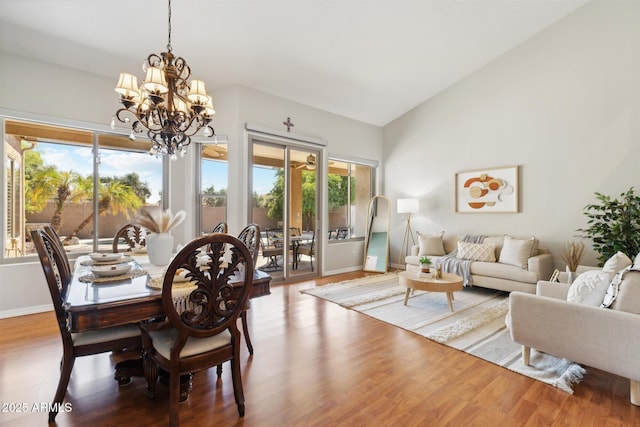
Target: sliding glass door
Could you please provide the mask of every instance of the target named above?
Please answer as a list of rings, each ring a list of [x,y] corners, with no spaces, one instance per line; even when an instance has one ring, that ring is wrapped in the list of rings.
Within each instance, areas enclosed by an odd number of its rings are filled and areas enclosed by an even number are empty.
[[[270,141],[255,138],[251,145],[251,163],[252,177],[251,188],[252,200],[251,221],[260,225],[262,232],[262,248],[257,267],[266,271],[275,279],[299,278],[303,276],[316,276],[318,271],[318,226],[317,215],[319,202],[316,165],[320,154],[318,150],[280,141]]]

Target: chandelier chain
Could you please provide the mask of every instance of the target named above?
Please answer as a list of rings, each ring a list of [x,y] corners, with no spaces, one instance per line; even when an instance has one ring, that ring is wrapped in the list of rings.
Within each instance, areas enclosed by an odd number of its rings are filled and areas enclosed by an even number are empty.
[[[170,53],[172,51],[171,40],[171,0],[168,0],[168,41],[167,48]]]

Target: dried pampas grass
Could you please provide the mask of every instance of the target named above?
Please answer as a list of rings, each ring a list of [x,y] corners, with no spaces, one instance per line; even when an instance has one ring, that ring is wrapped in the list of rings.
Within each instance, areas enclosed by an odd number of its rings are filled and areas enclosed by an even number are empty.
[[[568,270],[571,272],[575,272],[578,266],[583,255],[584,250],[585,246],[583,242],[570,241],[566,243],[561,252],[561,256],[567,265]]]
[[[160,211],[155,215],[143,209],[142,209],[135,221],[141,226],[145,228],[150,232],[155,233],[168,233],[185,219],[186,215],[186,212],[182,210],[178,212],[173,217],[171,210]]]

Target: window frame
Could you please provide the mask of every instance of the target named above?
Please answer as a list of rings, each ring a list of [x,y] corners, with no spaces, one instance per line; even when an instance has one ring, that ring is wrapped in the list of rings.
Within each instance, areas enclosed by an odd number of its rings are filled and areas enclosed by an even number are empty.
[[[203,220],[202,203],[204,199],[202,184],[202,163],[204,159],[202,155],[202,145],[208,145],[227,144],[227,154],[228,152],[228,142],[222,142],[196,141],[194,145],[195,151],[196,164],[195,171],[195,188],[197,196],[195,202],[195,221],[196,235],[205,234],[211,231],[203,230]],[[226,161],[227,165],[227,195],[224,210],[224,221],[227,222],[228,214],[228,197],[229,175],[229,160],[228,157]]]
[[[327,157],[328,162],[335,161],[345,163],[349,166],[347,168],[348,172],[347,177],[349,182],[352,175],[352,170],[354,166],[365,166],[370,167],[371,170],[369,182],[369,188],[370,192],[369,196],[369,200],[375,195],[377,194],[376,188],[377,178],[379,171],[379,162],[375,160],[351,156],[347,156],[333,153],[329,153]],[[358,241],[364,241],[365,235],[352,237],[350,235],[344,239],[328,239],[328,244],[335,244]],[[349,194],[347,198],[347,212],[350,212],[352,204],[351,199],[351,189],[349,185],[348,192]],[[347,226],[350,230],[352,226],[352,219],[350,213],[347,216]],[[364,216],[368,215],[367,208],[362,214]],[[329,213],[329,207],[327,203],[327,216]],[[328,171],[327,179],[328,181],[328,176],[332,174]]]
[[[108,126],[103,126],[90,123],[23,112],[0,108],[0,134],[3,142],[0,146],[0,156],[3,160],[3,166],[4,170],[0,180],[3,195],[0,201],[0,211],[2,212],[1,225],[4,234],[8,227],[7,210],[7,185],[6,166],[7,154],[5,149],[6,131],[6,122],[23,122],[31,125],[52,126],[72,130],[90,132],[92,141],[90,146],[92,153],[94,185],[93,210],[96,211],[98,202],[95,192],[97,191],[96,183],[99,178],[97,171],[100,151],[99,138],[103,135],[109,135],[127,138],[130,131],[122,128],[112,129]],[[38,254],[32,254],[13,257],[7,257],[7,239],[3,238],[0,244],[0,265],[8,265],[32,262],[38,258]],[[162,209],[167,209],[169,196],[169,160],[163,157],[162,166],[162,192],[161,203]],[[99,238],[98,233],[94,233],[92,240],[93,251],[97,248]],[[132,147],[132,148],[120,148],[124,152],[130,151],[145,153],[144,149]],[[85,252],[73,252],[68,254],[70,259],[74,259]],[[97,229],[99,221],[98,215],[94,215],[93,221],[94,229]],[[136,137],[142,141],[149,141],[143,137]],[[64,144],[64,140],[59,143]],[[23,201],[23,211],[25,206]],[[71,145],[72,141],[68,141]]]

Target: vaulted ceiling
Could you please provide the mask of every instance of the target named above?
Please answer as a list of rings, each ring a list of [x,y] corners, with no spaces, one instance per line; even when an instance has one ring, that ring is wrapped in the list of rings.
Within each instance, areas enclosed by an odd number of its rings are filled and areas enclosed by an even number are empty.
[[[584,4],[586,0],[187,0],[172,0],[172,44],[174,54],[184,57],[192,68],[194,77],[206,81],[208,90],[235,85],[240,85],[371,124],[383,126],[551,25]],[[168,2],[160,0],[120,0],[98,1],[74,0],[2,0],[0,4],[1,50],[113,78],[115,85],[119,71],[129,71],[142,77],[141,64],[148,54],[166,51]]]

